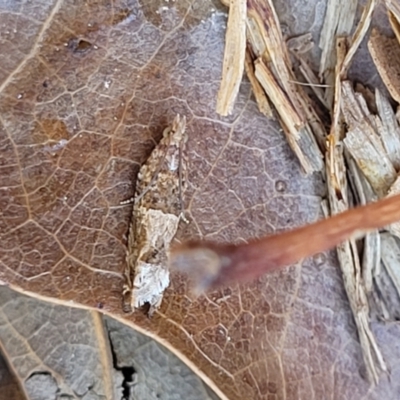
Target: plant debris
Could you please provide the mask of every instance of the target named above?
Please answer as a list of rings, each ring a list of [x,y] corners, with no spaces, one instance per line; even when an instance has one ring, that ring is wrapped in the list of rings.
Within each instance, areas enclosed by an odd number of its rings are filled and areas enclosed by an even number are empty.
[[[369,0],[364,8],[358,24],[354,26],[358,4],[356,0],[346,2],[329,0],[319,45],[322,50],[318,78],[303,56],[313,47],[311,35],[307,34],[284,41],[277,15],[270,0],[249,0],[246,7],[243,1],[232,0],[229,5],[229,18],[222,83],[220,93],[226,91],[227,82],[234,76],[224,108],[219,98],[217,112],[224,115],[232,111],[243,66],[251,83],[260,111],[268,117],[276,112],[291,147],[306,173],[325,170],[328,189],[328,203],[323,200],[323,210],[334,217],[294,231],[256,240],[244,245],[223,245],[199,242],[184,244],[174,249],[172,264],[190,273],[199,291],[232,281],[244,281],[332,246],[336,244],[344,284],[357,328],[369,382],[377,384],[382,374],[389,371],[370,326],[370,319],[376,316],[383,321],[399,319],[400,291],[400,225],[398,211],[390,215],[384,210],[390,197],[393,201],[391,210],[399,209],[400,199],[400,136],[399,113],[394,112],[390,100],[376,88],[374,92],[360,84],[354,85],[347,76],[353,57],[369,30],[377,1]],[[392,39],[373,29],[368,40],[368,48],[378,71],[394,101],[400,103],[400,4],[386,0],[388,18],[395,35]],[[297,69],[323,107],[330,115],[330,127],[326,130],[321,121],[320,110],[295,76],[293,60],[297,63]],[[243,44],[243,20],[246,26],[247,50]],[[241,63],[227,68],[227,60]],[[233,35],[235,20],[237,24],[238,33]],[[352,209],[359,204],[366,207]]]

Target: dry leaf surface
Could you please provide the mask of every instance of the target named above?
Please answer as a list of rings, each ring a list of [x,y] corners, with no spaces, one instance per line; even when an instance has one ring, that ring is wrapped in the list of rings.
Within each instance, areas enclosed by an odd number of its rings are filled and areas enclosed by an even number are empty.
[[[0,300],[2,305],[0,313],[0,340],[5,349],[8,361],[12,366],[14,373],[23,387],[27,399],[37,399],[54,398],[57,394],[67,396],[74,399],[88,397],[103,399],[112,398],[114,393],[112,369],[111,354],[104,345],[104,332],[99,313],[75,309],[47,303],[39,303],[34,299],[24,296],[15,296],[11,289],[3,288],[0,292]]]
[[[57,305],[18,294],[3,286],[0,290],[0,299],[2,306],[0,312],[0,340],[4,349],[4,355],[13,373],[7,370],[4,360],[0,358],[0,398],[6,400],[67,398],[72,399],[97,399],[102,400],[128,398],[134,398],[140,400],[155,400],[159,398],[173,398],[177,396],[191,400],[209,400],[217,398],[189,368],[162,346],[149,338],[110,318],[106,318],[104,323],[100,313]],[[18,381],[23,391],[19,390]]]
[[[0,386],[2,393],[4,397],[10,400],[19,400],[23,399],[23,394],[19,386],[18,381],[7,364],[5,357],[1,353],[0,358]]]
[[[0,205],[0,279],[18,289],[59,302],[74,301],[77,305],[100,308],[165,343],[206,379],[213,382],[218,393],[231,399],[368,398],[397,399],[400,388],[399,350],[392,343],[400,338],[399,326],[375,324],[373,328],[392,373],[391,383],[385,377],[377,388],[371,389],[363,378],[361,352],[334,253],[320,254],[303,263],[262,278],[251,284],[213,292],[194,301],[187,295],[187,283],[181,276],[175,276],[160,309],[150,321],[139,313],[122,317],[121,302],[126,239],[131,209],[118,206],[120,201],[131,197],[137,171],[161,136],[163,130],[178,112],[188,117],[190,171],[186,205],[191,223],[178,234],[180,239],[203,238],[227,241],[242,241],[255,236],[304,224],[320,218],[320,197],[325,194],[319,176],[304,178],[277,124],[265,120],[252,99],[249,82],[243,82],[231,117],[222,119],[214,112],[222,65],[226,12],[218,2],[208,1],[100,1],[90,4],[57,0],[52,2],[5,2],[0,7],[1,32],[0,49],[9,57],[1,59],[0,80]],[[308,15],[309,26],[301,26],[306,31],[321,24],[317,15],[323,15],[323,2],[310,5],[308,12],[300,2],[282,2],[278,9],[296,34],[303,33],[294,15]]]

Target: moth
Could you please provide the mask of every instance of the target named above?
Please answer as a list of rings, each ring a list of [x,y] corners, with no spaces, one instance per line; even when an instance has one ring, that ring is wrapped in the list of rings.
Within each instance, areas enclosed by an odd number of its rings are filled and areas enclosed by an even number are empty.
[[[170,126],[164,130],[162,139],[142,166],[138,175],[135,196],[120,204],[134,203],[131,224],[129,229],[125,277],[125,283],[123,289],[123,312],[131,312],[147,303],[150,305],[149,316],[161,305],[163,294],[170,282],[170,274],[167,266],[170,245],[177,231],[180,220],[185,218],[183,212],[183,192],[186,180],[187,165],[185,147],[187,141],[185,116],[177,115]]]

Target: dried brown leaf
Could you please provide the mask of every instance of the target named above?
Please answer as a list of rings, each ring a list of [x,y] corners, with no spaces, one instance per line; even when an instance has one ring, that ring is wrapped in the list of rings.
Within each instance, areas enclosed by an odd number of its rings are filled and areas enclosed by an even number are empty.
[[[373,29],[368,42],[368,48],[377,69],[388,90],[393,98],[399,103],[400,101],[400,74],[399,70],[400,60],[400,45],[396,38],[390,38],[380,33],[377,29]]]
[[[398,41],[400,42],[400,6],[398,1],[389,0],[385,0],[385,4],[387,8],[388,12],[389,21]]]
[[[152,319],[122,315],[120,303],[130,209],[117,207],[120,201],[133,195],[132,181],[160,138],[162,129],[178,112],[188,116],[190,159],[190,191],[187,202],[188,215],[193,222],[179,233],[179,240],[205,237],[211,240],[243,242],[252,237],[312,222],[318,217],[322,184],[319,176],[304,177],[278,129],[278,125],[261,117],[249,94],[249,85],[242,86],[232,119],[221,120],[215,113],[215,100],[221,73],[226,17],[217,2],[114,1],[110,10],[108,1],[92,2],[21,2],[2,2],[1,17],[4,25],[0,39],[4,54],[11,55],[1,59],[0,127],[1,159],[1,216],[0,280],[19,290],[56,302],[90,308],[96,307],[166,344],[200,375],[211,381],[221,395],[231,400],[272,398],[294,400],[304,397],[381,398],[397,400],[398,380],[384,381],[376,388],[369,388],[361,373],[363,366],[335,257],[328,253],[318,255],[299,266],[264,276],[255,282],[214,292],[195,301],[188,296],[186,279],[174,275],[162,306]],[[378,325],[380,343],[392,364],[395,377],[399,349],[391,344],[399,338],[397,328]],[[312,27],[320,26],[314,4],[300,15],[314,17]],[[290,6],[286,23],[297,17]],[[318,1],[319,10],[323,9],[324,2]]]

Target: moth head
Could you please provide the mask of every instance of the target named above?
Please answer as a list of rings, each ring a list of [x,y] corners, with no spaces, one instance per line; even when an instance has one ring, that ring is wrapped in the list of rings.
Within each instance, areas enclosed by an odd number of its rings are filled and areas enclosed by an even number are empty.
[[[171,143],[172,144],[178,144],[182,142],[183,140],[184,144],[187,140],[186,129],[186,118],[185,116],[181,116],[177,114],[168,133],[170,135]],[[165,135],[165,130],[164,133]]]

